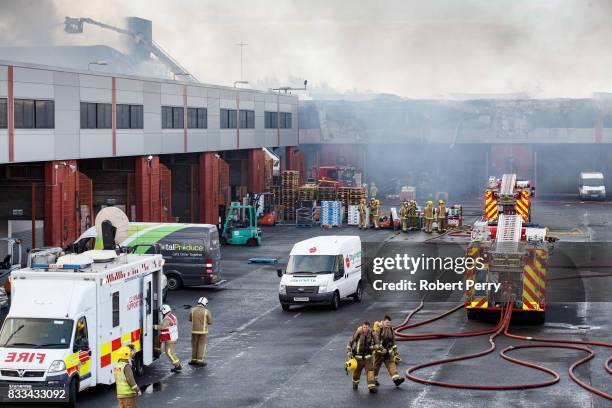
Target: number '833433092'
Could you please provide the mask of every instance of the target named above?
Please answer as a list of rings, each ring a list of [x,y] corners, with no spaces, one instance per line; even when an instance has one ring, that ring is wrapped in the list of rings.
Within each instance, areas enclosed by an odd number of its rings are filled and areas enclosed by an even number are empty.
[[[65,389],[60,387],[36,388],[29,385],[15,385],[11,384],[3,387],[0,394],[2,402],[14,402],[18,401],[25,402],[56,402],[65,401],[69,398]]]

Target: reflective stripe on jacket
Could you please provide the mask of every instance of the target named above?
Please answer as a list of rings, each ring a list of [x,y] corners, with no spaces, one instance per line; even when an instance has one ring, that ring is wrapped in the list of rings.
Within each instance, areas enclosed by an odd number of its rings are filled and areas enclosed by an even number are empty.
[[[193,334],[208,334],[208,325],[212,324],[212,320],[211,315],[208,309],[199,304],[191,308],[188,319],[192,322],[192,330],[191,328]]]
[[[119,398],[127,398],[135,396],[137,393],[136,391],[129,383],[124,370],[129,367],[128,362],[120,360],[115,365],[113,371],[116,386],[117,396]]]

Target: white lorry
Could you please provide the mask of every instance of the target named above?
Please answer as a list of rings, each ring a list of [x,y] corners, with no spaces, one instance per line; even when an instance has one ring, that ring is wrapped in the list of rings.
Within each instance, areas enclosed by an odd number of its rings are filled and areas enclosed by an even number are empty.
[[[581,172],[579,182],[579,195],[580,199],[584,200],[591,199],[596,199],[605,200],[606,196],[606,192],[605,188],[604,177],[601,172]]]
[[[157,336],[152,327],[157,322],[162,300],[162,267],[164,262],[161,255],[118,254],[113,250],[92,250],[84,253],[60,256],[54,264],[33,264],[29,267],[12,272],[12,304],[0,332],[0,386],[2,402],[37,401],[57,404],[64,401],[74,406],[78,391],[100,384],[114,384],[113,363],[117,361],[116,352],[122,345],[132,344],[136,352],[132,365],[137,375],[154,360],[154,340]]]
[[[362,250],[360,237],[356,236],[319,236],[296,243],[291,250],[286,270],[277,269],[278,275],[281,279],[279,289],[279,300],[284,311],[289,311],[291,305],[317,304],[329,305],[334,310],[339,307],[340,299],[350,296],[357,301],[361,300],[363,292],[361,261]]]

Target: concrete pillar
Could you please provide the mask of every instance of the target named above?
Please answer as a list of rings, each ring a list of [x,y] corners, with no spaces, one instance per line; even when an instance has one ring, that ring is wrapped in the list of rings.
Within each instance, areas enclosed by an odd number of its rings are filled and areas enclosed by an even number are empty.
[[[78,179],[77,163],[75,159],[66,161],[56,161],[50,162],[45,165],[45,186],[44,209],[44,245],[65,247],[76,239],[78,234],[78,190],[79,186]]]
[[[201,153],[199,159],[199,181],[200,193],[199,197],[200,215],[200,223],[217,224],[219,216],[219,203],[220,193],[219,172],[220,158],[216,157],[215,153]]]
[[[135,197],[136,213],[136,221],[145,222],[161,222],[160,182],[160,165],[158,156],[153,156],[150,161],[145,157],[137,157],[135,160],[135,175],[134,182],[136,193]]]
[[[264,192],[265,161],[265,155],[263,149],[251,149],[248,153],[248,192]]]

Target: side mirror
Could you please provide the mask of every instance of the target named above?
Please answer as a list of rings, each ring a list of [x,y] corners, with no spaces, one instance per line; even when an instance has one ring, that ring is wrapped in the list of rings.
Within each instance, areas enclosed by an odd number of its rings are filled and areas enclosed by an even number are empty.
[[[281,269],[277,269],[277,276],[280,278],[282,278],[283,274],[283,270]]]

